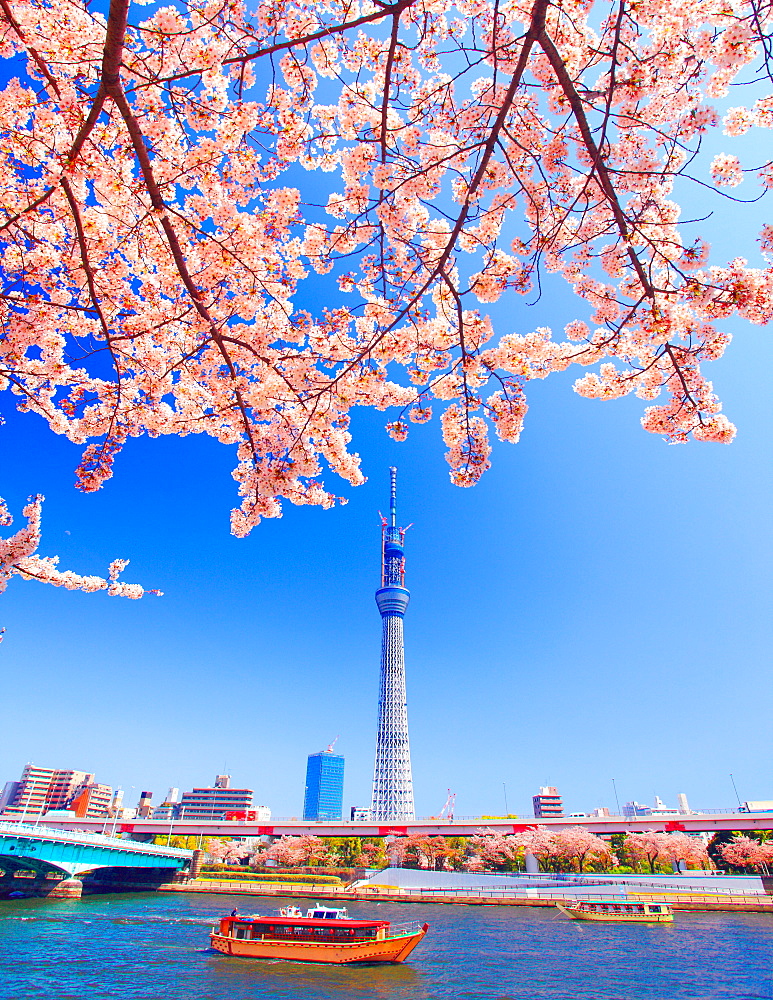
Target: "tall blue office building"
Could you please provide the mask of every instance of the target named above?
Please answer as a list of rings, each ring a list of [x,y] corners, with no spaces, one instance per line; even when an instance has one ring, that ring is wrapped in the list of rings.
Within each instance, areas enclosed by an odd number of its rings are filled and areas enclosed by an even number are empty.
[[[343,788],[344,780],[344,758],[329,750],[308,756],[303,817],[305,821],[330,821],[342,819]]]

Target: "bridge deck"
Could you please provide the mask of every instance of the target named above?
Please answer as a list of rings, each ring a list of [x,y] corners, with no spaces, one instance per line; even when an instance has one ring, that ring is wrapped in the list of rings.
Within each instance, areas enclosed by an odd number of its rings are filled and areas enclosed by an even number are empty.
[[[89,832],[52,829],[44,825],[0,822],[0,870],[7,874],[22,871],[34,871],[43,877],[58,872],[71,876],[98,869],[129,869],[158,870],[181,869],[192,856],[192,852]]]
[[[191,851],[135,841],[84,830],[73,830],[54,828],[47,824],[31,824],[15,822],[0,822],[0,838],[11,837],[18,840],[41,843],[63,843],[86,846],[94,846],[124,853],[133,853],[186,860],[190,858]]]
[[[334,821],[330,822],[313,822],[279,819],[261,823],[241,820],[225,821],[135,819],[122,823],[119,828],[123,832],[135,835],[164,835],[226,837],[250,837],[312,834],[323,837],[366,837],[415,834],[453,836],[472,836],[482,830],[507,834],[542,826],[554,831],[578,825],[598,835],[630,832],[667,831],[704,832],[769,830],[773,828],[773,814],[728,812],[703,814],[695,813],[672,816],[652,816],[631,818],[623,816],[501,819],[469,817],[449,821],[432,817],[409,822],[391,823]],[[52,827],[86,830],[98,830],[104,826],[104,820],[88,820],[67,818],[45,821]]]

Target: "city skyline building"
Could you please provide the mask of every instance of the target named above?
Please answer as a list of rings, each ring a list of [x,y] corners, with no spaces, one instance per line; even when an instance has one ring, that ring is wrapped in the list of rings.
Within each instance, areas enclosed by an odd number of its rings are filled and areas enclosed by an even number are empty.
[[[111,787],[96,783],[94,773],[65,769],[42,768],[27,762],[19,781],[7,782],[0,797],[0,812],[22,818],[29,816],[42,816],[52,810],[74,810],[79,817],[96,818],[108,815],[113,792]]]
[[[177,818],[189,820],[209,820],[228,819],[231,814],[242,814],[242,819],[252,810],[253,790],[244,788],[240,789],[231,788],[229,775],[217,775],[214,786],[206,787],[195,787],[189,792],[184,792],[175,812]],[[237,815],[230,818],[239,818]]]
[[[113,797],[113,787],[101,783],[91,782],[80,787],[70,801],[68,808],[74,811],[77,818],[99,818],[109,816]]]
[[[562,799],[555,786],[541,786],[538,795],[533,796],[533,809],[535,818],[545,818],[552,817],[559,818],[563,816],[563,806]]]
[[[303,817],[305,821],[326,821],[342,819],[345,760],[343,756],[333,753],[329,747],[326,751],[308,755],[304,798]]]
[[[381,586],[376,592],[375,599],[382,618],[382,635],[378,723],[371,812],[374,820],[383,821],[413,820],[415,815],[408,726],[404,650],[403,620],[410,598],[409,592],[405,587],[404,560],[404,539],[407,528],[398,528],[396,517],[396,468],[390,467],[390,498],[389,519],[382,518],[382,533]]]
[[[136,812],[136,815],[140,818],[149,818],[153,815],[152,796],[152,791],[143,790],[140,795]]]
[[[679,798],[680,804],[679,808],[669,807],[655,794],[653,806],[648,806],[633,800],[625,803],[623,810],[623,815],[632,818],[650,816],[678,816],[690,811],[687,803],[687,799],[685,793],[680,793]]]
[[[165,800],[158,806],[153,809],[153,819],[173,819],[177,817],[179,808],[180,793],[178,787],[170,787]]]

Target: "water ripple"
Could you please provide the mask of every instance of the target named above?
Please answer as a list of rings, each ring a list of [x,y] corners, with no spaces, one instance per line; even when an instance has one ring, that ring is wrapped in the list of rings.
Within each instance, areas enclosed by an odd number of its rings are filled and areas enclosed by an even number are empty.
[[[377,916],[394,920],[417,919],[431,923],[430,932],[406,964],[398,966],[332,966],[227,958],[209,949],[208,928],[243,899],[203,894],[126,895],[58,901],[34,900],[0,901],[0,998],[32,1000],[773,1000],[773,939],[769,914],[678,913],[673,925],[579,924],[544,909],[380,904]],[[376,913],[373,904],[349,904],[352,916],[368,917]]]

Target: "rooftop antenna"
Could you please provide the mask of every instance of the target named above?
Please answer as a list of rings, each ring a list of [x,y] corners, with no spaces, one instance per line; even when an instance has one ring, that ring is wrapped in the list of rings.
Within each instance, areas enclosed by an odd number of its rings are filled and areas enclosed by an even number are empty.
[[[738,803],[740,809],[742,804],[738,793],[733,774],[731,772],[730,776],[736,796]]]
[[[622,815],[622,810],[621,812],[620,806],[616,785],[615,779],[612,777],[612,782],[614,791],[615,799],[618,811],[617,815],[620,816]]]

